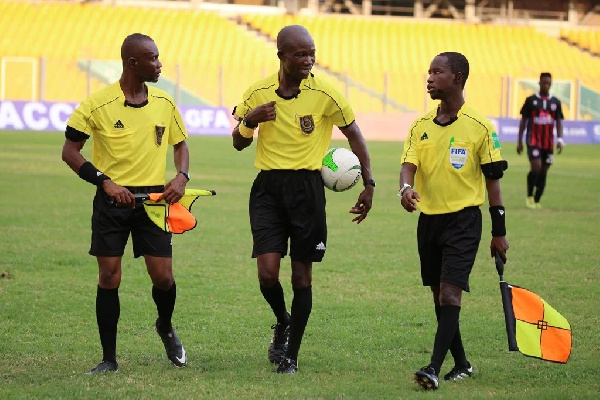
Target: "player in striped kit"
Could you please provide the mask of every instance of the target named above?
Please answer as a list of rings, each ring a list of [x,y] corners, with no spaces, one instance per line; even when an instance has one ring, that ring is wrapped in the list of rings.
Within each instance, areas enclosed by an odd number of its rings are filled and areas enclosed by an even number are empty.
[[[517,150],[520,155],[523,150],[523,134],[526,130],[526,140],[527,152],[530,163],[530,170],[527,177],[527,191],[526,206],[531,209],[541,209],[540,200],[545,188],[547,173],[553,162],[554,138],[554,127],[556,123],[557,139],[557,151],[559,155],[564,145],[562,120],[564,119],[560,100],[549,93],[552,82],[551,73],[545,72],[540,74],[539,92],[526,98],[520,112],[522,117],[520,123]]]

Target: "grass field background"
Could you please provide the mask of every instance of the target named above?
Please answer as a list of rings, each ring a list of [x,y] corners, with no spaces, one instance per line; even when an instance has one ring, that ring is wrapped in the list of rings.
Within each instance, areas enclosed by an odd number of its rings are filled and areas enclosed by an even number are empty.
[[[489,253],[490,225],[487,207],[483,207],[484,231],[481,247],[471,278],[471,293],[462,297],[461,330],[469,358],[475,368],[474,378],[458,383],[442,382],[437,393],[424,393],[411,381],[414,371],[428,363],[433,342],[435,320],[429,290],[421,286],[415,236],[417,215],[404,212],[396,195],[402,143],[369,142],[374,176],[378,183],[372,211],[361,225],[352,224],[348,209],[355,203],[358,189],[343,193],[327,192],[329,239],[325,262],[314,266],[312,313],[300,353],[298,374],[274,375],[266,354],[274,318],[258,289],[255,262],[250,258],[251,244],[247,207],[249,188],[256,173],[253,163],[255,145],[240,153],[234,150],[228,137],[190,137],[192,188],[216,189],[216,198],[199,198],[192,210],[199,222],[196,230],[174,237],[174,268],[179,294],[173,321],[191,359],[185,370],[171,367],[153,327],[156,311],[151,296],[151,284],[141,259],[134,260],[129,246],[123,261],[123,278],[120,290],[121,310],[117,351],[120,373],[91,377],[84,373],[100,361],[101,355],[94,310],[97,279],[96,261],[89,254],[91,202],[95,188],[81,180],[59,159],[64,136],[58,133],[0,132],[0,398],[322,398],[383,399],[428,398],[598,398],[600,391],[600,258],[598,250],[600,175],[600,146],[566,146],[564,154],[556,156],[542,202],[545,209],[532,211],[524,208],[527,157],[516,155],[514,143],[504,144],[503,154],[510,164],[502,185],[510,245],[505,280],[537,292],[568,319],[573,329],[573,352],[567,365],[551,363],[508,352],[497,275]],[[291,303],[289,259],[284,260],[281,277],[289,307]],[[449,356],[441,373],[446,373],[454,364]]]

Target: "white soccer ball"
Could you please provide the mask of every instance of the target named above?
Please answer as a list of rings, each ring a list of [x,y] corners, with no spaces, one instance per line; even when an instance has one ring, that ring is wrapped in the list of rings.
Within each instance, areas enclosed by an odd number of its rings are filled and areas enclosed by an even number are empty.
[[[351,151],[345,148],[333,148],[328,150],[322,161],[321,175],[325,185],[329,189],[336,192],[345,191],[353,187],[360,180],[362,172],[360,163],[358,157]]]

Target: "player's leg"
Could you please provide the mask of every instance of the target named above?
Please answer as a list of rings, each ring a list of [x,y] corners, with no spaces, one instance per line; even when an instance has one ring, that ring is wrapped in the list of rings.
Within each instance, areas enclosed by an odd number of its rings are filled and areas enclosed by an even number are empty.
[[[174,366],[181,367],[187,365],[187,354],[172,325],[172,318],[175,306],[177,294],[177,289],[172,270],[172,234],[161,229],[150,220],[141,204],[136,206],[133,218],[132,239],[134,257],[144,256],[146,267],[152,283],[152,295],[157,311],[158,316],[155,322],[155,329],[160,337],[165,349],[168,358]],[[162,188],[158,187],[154,191],[159,192]]]
[[[285,354],[276,370],[279,373],[295,373],[298,369],[298,355],[302,340],[312,309],[312,262],[306,262],[292,261],[292,279],[293,297],[291,309],[291,315],[289,329],[289,342]]]
[[[540,173],[538,174],[538,178],[536,188],[536,192],[534,197],[534,201],[537,208],[541,208],[540,204],[540,200],[543,194],[546,185],[547,173],[549,169],[553,162],[553,152],[542,152],[542,157],[540,160]],[[541,162],[542,158],[543,162]]]
[[[481,237],[481,212],[478,207],[470,207],[458,212],[432,218],[433,224],[430,228],[430,232],[439,232],[438,242],[442,247],[441,269],[439,277],[439,288],[432,279],[431,284],[433,294],[438,300],[433,302],[439,306],[439,317],[430,364],[416,373],[417,382],[426,389],[437,389],[439,374],[446,355],[457,338],[461,306],[462,290],[469,291],[468,280],[476,255]],[[462,345],[456,351],[459,359],[464,357]],[[420,249],[420,254],[424,253]]]
[[[453,371],[459,368],[469,369],[470,365],[467,361],[461,341],[460,346],[456,341],[460,341],[459,318],[461,309],[462,291],[469,291],[469,278],[476,256],[481,238],[482,226],[481,210],[477,207],[470,207],[450,215],[447,226],[441,238],[444,245],[443,250],[439,297],[439,320],[434,345],[433,353],[430,365],[439,372],[448,350],[455,346],[453,356],[455,360]],[[452,373],[445,377],[446,380],[453,379]]]
[[[439,290],[439,316],[438,323],[430,365],[436,372],[438,376],[447,353],[452,347],[456,340],[460,341],[455,350],[464,363],[467,363],[460,337],[459,326],[459,318],[461,307],[462,288],[458,286],[445,282],[441,282]]]
[[[287,184],[288,190],[282,198],[286,208],[286,213],[289,217],[290,233],[290,252],[292,273],[291,280],[294,295],[292,303],[289,344],[284,358],[276,371],[280,373],[295,373],[298,369],[298,354],[306,327],[312,310],[312,268],[313,262],[321,262],[325,254],[327,239],[327,229],[325,207],[325,195],[323,183],[319,171],[295,171],[289,178]]]
[[[179,367],[187,366],[187,354],[172,324],[172,317],[176,301],[176,285],[172,271],[172,258],[156,256],[144,255],[148,273],[153,283],[152,292],[152,297],[156,306],[158,317],[155,322],[155,329],[162,341],[168,358],[174,366]]]
[[[99,280],[96,298],[96,317],[103,355],[102,362],[89,372],[93,374],[98,373],[117,371],[118,367],[116,359],[116,346],[118,321],[120,316],[120,305],[118,292],[121,278],[121,257],[97,257],[99,272]]]
[[[287,254],[288,234],[285,222],[281,217],[278,200],[278,192],[281,188],[280,180],[282,176],[282,171],[261,171],[257,176],[254,182],[250,193],[249,208],[250,222],[253,238],[253,246],[252,257],[257,258],[257,270],[260,289],[262,295],[273,311],[277,322],[270,327],[275,331],[268,347],[268,359],[273,363],[279,363],[287,348],[289,332],[289,314],[287,310],[283,289],[279,280],[279,275],[281,258]]]
[[[279,276],[281,253],[265,253],[257,256],[257,261],[258,277],[261,293],[271,308],[276,319],[276,323],[270,327],[274,330],[273,335],[268,347],[268,358],[271,363],[279,363],[284,355],[288,345],[289,335],[290,316],[287,310],[285,300],[283,289],[279,280]]]
[[[172,257],[152,256],[145,254],[144,257],[148,273],[153,284],[152,289],[152,295],[157,311],[158,316],[155,322],[155,329],[163,344],[168,358],[174,366],[179,367],[187,366],[187,354],[172,324],[172,318],[177,297],[176,286],[172,271]]]
[[[419,217],[417,231],[417,241],[421,267],[421,274],[423,286],[429,286],[433,294],[434,306],[439,306],[439,291],[442,257],[441,249],[437,241],[440,231],[439,226],[442,224],[444,216],[432,215],[428,215],[421,213]],[[429,364],[414,373],[414,378],[416,383],[427,390],[438,388],[438,372]]]
[[[465,349],[464,348],[460,331],[460,322],[457,326],[455,334],[449,349],[454,360],[455,366],[452,371],[444,376],[444,380],[455,380],[463,377],[464,372],[463,369],[473,372],[471,366],[466,357]],[[441,307],[439,303],[440,293],[440,289],[438,285],[437,287],[431,287],[434,300],[436,317],[439,324],[441,312]]]
[[[270,306],[278,322],[286,327],[289,322],[289,315],[286,308],[283,289],[279,280],[280,262],[282,257],[280,253],[265,253],[257,256],[257,273],[261,292],[264,298]]]
[[[542,154],[541,150],[537,147],[528,146],[527,150],[530,163],[530,170],[527,176],[527,191],[526,206],[532,209],[536,208],[535,204],[534,193],[534,188],[537,192],[539,178],[542,171]]]
[[[118,371],[118,366],[116,360],[116,350],[117,328],[120,315],[119,288],[121,280],[121,260],[129,235],[130,227],[127,221],[133,210],[126,208],[122,208],[111,205],[110,198],[103,190],[98,189],[93,202],[92,227],[92,239],[89,254],[96,256],[99,272],[96,299],[96,317],[103,354],[102,362],[89,372],[93,374],[107,372]]]

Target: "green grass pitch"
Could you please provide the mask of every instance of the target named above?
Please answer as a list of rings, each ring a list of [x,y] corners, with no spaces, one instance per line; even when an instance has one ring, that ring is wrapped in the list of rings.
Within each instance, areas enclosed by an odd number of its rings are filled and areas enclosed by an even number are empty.
[[[276,375],[266,357],[273,317],[258,289],[255,261],[250,258],[251,244],[247,206],[248,193],[256,171],[253,165],[255,145],[240,153],[233,149],[229,137],[190,137],[192,188],[216,189],[217,197],[198,199],[192,210],[199,222],[196,230],[174,237],[174,270],[179,290],[173,321],[190,357],[189,366],[183,370],[171,367],[153,327],[156,312],[151,298],[150,283],[142,261],[133,259],[129,246],[124,257],[118,347],[119,374],[89,376],[84,373],[100,361],[101,353],[95,320],[96,262],[89,254],[91,200],[95,189],[78,178],[60,159],[64,136],[58,133],[0,132],[0,398],[205,398],[226,399],[303,398],[341,399],[484,398],[597,398],[600,391],[600,258],[598,248],[600,177],[600,146],[567,145],[550,170],[542,211],[525,209],[525,180],[528,167],[526,156],[518,156],[512,143],[504,143],[503,154],[510,164],[502,185],[510,246],[505,275],[507,281],[535,291],[569,320],[573,331],[573,351],[567,365],[555,364],[508,352],[497,275],[489,254],[490,220],[484,205],[484,236],[471,279],[472,292],[463,296],[461,328],[467,351],[476,373],[472,379],[458,383],[441,382],[438,392],[424,394],[412,381],[413,372],[429,362],[435,326],[430,291],[421,286],[415,236],[417,215],[404,212],[396,195],[402,143],[370,142],[369,146],[377,185],[373,208],[368,218],[357,227],[348,211],[357,199],[358,188],[342,193],[327,192],[329,239],[325,262],[314,266],[313,310],[300,353],[298,375]],[[289,259],[284,260],[281,277],[289,307],[291,303]],[[449,355],[441,373],[445,374],[453,365]],[[175,173],[170,161],[168,176]]]

